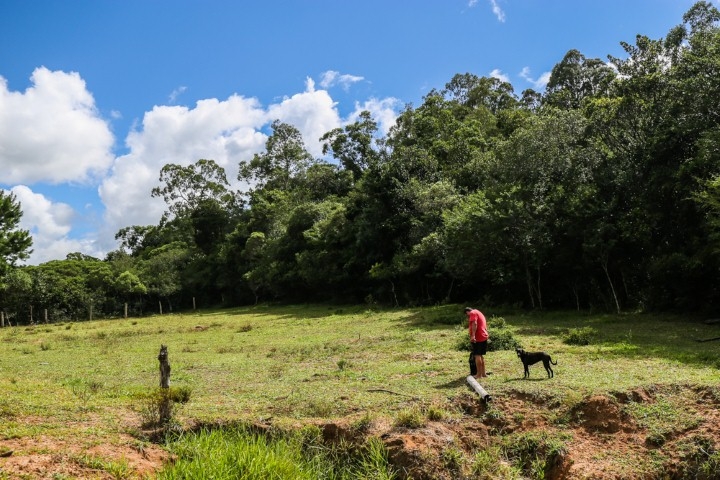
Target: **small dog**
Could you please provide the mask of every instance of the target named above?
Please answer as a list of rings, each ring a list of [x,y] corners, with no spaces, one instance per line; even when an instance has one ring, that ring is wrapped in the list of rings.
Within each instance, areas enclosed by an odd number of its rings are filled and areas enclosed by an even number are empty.
[[[548,375],[548,378],[552,378],[555,374],[549,364],[557,365],[557,361],[552,361],[551,356],[544,352],[527,352],[521,348],[516,348],[516,353],[521,360],[524,366],[524,378],[529,378],[529,366],[542,361]]]

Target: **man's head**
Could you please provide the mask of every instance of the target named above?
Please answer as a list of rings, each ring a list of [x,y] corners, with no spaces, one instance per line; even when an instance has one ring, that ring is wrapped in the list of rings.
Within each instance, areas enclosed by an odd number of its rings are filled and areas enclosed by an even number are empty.
[[[464,311],[466,315],[470,313],[472,310],[472,308],[470,307],[466,307],[464,310]]]

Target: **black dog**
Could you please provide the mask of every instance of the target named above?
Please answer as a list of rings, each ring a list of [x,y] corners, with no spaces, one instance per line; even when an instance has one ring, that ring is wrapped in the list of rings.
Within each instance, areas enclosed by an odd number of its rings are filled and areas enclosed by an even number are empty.
[[[548,375],[548,378],[552,378],[555,374],[549,364],[557,365],[557,361],[553,362],[550,355],[544,352],[525,352],[525,350],[520,348],[516,348],[516,353],[521,360],[524,366],[524,378],[529,378],[529,366],[542,361]]]

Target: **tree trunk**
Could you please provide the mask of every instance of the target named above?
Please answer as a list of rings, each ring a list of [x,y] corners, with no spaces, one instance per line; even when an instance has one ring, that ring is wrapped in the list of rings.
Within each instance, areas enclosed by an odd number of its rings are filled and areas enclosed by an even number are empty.
[[[618,298],[617,297],[613,283],[609,274],[608,261],[606,258],[601,260],[602,267],[610,286],[611,291],[616,308],[618,314],[622,313],[621,312]]]
[[[528,267],[526,264],[525,268],[526,272],[526,282],[527,284],[529,297],[531,301],[531,305],[534,310],[535,306],[535,299],[533,291],[532,280],[530,272]]]
[[[128,317],[128,304],[126,301],[124,304],[124,318],[127,319]]]
[[[159,312],[161,316],[163,313],[161,300],[159,300]]]

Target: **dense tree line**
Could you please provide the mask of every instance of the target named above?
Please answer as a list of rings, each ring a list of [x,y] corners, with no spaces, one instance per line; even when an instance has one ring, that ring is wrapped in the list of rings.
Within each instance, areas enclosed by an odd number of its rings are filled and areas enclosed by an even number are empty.
[[[418,107],[406,106],[387,135],[382,135],[368,111],[352,123],[322,136],[324,159],[312,158],[295,126],[275,121],[264,152],[240,164],[238,179],[251,187],[244,191],[232,191],[224,170],[212,160],[201,159],[191,166],[165,165],[151,195],[163,198],[169,207],[158,225],[128,227],[116,234],[120,247],[101,261],[76,254],[65,260],[3,272],[3,310],[13,313],[26,304],[52,309],[56,316],[83,316],[91,303],[99,314],[115,315],[126,301],[137,311],[158,302],[187,309],[193,297],[203,305],[233,305],[267,301],[365,301],[407,305],[469,300],[543,308],[681,310],[697,312],[718,312],[720,298],[720,13],[708,2],[698,2],[664,38],[655,40],[639,35],[634,44],[622,43],[628,58],[591,59],[573,49],[554,67],[544,94],[528,90],[517,94],[510,83],[469,73],[455,75],[442,89],[429,92]]]

